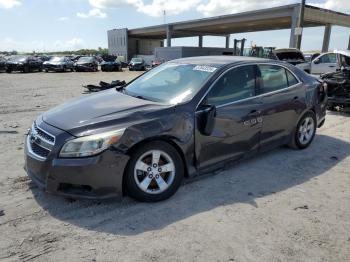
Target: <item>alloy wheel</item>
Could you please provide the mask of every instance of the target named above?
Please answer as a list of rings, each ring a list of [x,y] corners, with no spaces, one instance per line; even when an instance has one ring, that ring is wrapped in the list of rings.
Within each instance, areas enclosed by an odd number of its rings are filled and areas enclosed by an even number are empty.
[[[298,139],[300,143],[300,144],[305,145],[309,143],[312,139],[314,135],[315,129],[315,123],[313,118],[308,116],[304,119],[299,127],[298,134]]]
[[[134,169],[134,178],[137,185],[143,192],[150,194],[160,194],[168,189],[172,184],[174,180],[175,174],[175,165],[173,160],[168,154],[163,151],[159,150],[150,150],[140,156],[136,162]]]

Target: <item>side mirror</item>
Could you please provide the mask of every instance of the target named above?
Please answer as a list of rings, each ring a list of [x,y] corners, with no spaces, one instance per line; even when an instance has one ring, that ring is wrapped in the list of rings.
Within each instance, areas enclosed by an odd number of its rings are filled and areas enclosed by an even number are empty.
[[[321,60],[317,59],[312,62],[315,64],[319,64],[321,62],[319,61]]]
[[[199,128],[200,132],[204,135],[209,136],[211,135],[213,131],[215,126],[216,108],[214,105],[207,105],[209,106],[204,106],[204,109],[201,114],[199,120]]]

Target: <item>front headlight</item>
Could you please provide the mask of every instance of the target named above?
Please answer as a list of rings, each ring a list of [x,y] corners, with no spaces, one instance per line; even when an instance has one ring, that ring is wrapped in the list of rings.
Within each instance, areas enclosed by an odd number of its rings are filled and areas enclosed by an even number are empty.
[[[124,133],[125,129],[120,129],[120,130],[103,133],[94,135],[77,138],[66,142],[62,148],[60,152],[59,157],[66,158],[71,158],[91,156],[95,155],[105,150],[118,141]]]

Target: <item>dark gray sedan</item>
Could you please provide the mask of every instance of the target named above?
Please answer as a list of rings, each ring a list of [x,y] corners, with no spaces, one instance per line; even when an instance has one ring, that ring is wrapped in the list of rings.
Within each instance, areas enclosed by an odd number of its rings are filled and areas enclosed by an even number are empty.
[[[183,180],[219,169],[229,163],[248,157],[253,154],[283,145],[288,145],[296,149],[305,149],[312,143],[316,131],[325,121],[327,97],[323,85],[292,65],[277,61],[252,58],[220,56],[185,58],[165,63],[147,72],[126,85],[73,100],[49,111],[38,117],[33,124],[26,138],[26,162],[25,167],[28,174],[38,185],[48,192],[71,197],[104,198],[128,195],[142,201],[157,201],[166,199],[176,192]]]

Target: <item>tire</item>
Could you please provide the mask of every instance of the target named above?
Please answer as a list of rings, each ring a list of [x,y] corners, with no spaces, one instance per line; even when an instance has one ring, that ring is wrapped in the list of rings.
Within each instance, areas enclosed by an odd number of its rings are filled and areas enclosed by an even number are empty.
[[[11,69],[7,69],[6,72],[7,73],[12,73],[12,70]]]
[[[29,73],[30,69],[29,70],[29,66],[24,66],[23,72],[25,73]]]
[[[47,69],[45,69],[45,72],[48,73],[50,71]]]
[[[43,68],[41,67],[39,67],[38,71],[41,72],[43,71]]]
[[[130,160],[126,169],[125,178],[127,192],[130,197],[143,202],[155,202],[164,200],[172,196],[178,189],[182,182],[184,175],[184,167],[182,159],[176,149],[168,143],[161,141],[154,141],[143,145],[136,149],[132,154]],[[160,155],[158,162],[152,163],[154,160],[154,156],[157,160],[157,155]],[[167,168],[173,171],[164,172],[164,168]],[[163,166],[163,172],[161,173],[161,169]]]
[[[291,141],[288,145],[290,147],[296,149],[305,149],[310,146],[315,136],[316,132],[316,127],[317,123],[315,113],[311,111],[308,111],[302,116],[297,125],[293,133],[293,135]]]

